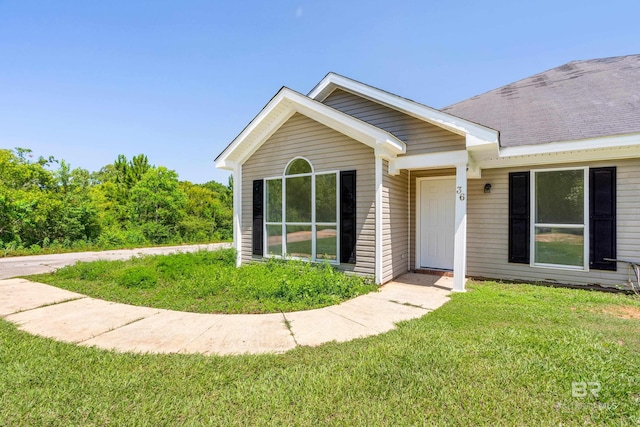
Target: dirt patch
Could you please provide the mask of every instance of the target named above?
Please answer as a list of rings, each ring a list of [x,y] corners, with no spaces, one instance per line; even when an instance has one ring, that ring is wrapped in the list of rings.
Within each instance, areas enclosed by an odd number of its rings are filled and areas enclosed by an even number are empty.
[[[543,242],[547,243],[556,242],[560,242],[568,244],[581,245],[584,239],[583,236],[570,234],[566,233],[547,233],[543,234],[540,234],[535,237],[536,242]]]
[[[640,307],[628,306],[612,306],[605,308],[601,311],[610,315],[624,319],[631,319],[640,320]]]
[[[312,237],[312,231],[298,231],[296,232],[291,232],[287,234],[287,242],[292,243],[292,242],[311,241]],[[317,239],[336,237],[337,233],[335,229],[323,229],[317,231]],[[282,236],[269,236],[268,241],[269,245],[276,245],[282,243]]]

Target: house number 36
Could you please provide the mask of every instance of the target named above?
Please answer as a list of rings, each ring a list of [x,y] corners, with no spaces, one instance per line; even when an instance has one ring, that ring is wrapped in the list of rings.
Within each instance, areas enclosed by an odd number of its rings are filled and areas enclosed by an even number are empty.
[[[462,187],[458,186],[456,190],[456,194],[458,194],[461,201],[464,201],[465,199],[465,195],[462,191]]]

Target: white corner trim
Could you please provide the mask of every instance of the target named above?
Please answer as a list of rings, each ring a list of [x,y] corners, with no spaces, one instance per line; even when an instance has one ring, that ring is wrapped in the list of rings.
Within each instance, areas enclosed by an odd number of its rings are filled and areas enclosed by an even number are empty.
[[[383,251],[382,238],[383,232],[382,228],[383,224],[382,212],[383,202],[383,157],[376,155],[375,158],[375,235],[375,283],[379,285],[382,284],[383,260]]]
[[[465,290],[467,243],[467,168],[466,163],[456,166],[455,223],[454,252],[454,279],[453,291],[460,292],[464,292]]]
[[[408,238],[407,241],[407,271],[410,272],[411,270],[411,219],[412,221],[411,212],[411,170],[407,171],[408,176],[407,181],[407,211],[408,215],[407,228],[408,232],[407,233]]]
[[[336,87],[341,88],[365,97],[440,127],[446,128],[462,135],[471,134],[480,142],[498,144],[498,131],[424,105],[362,83],[334,73],[330,73],[322,79],[307,96],[322,102]]]
[[[244,163],[262,144],[271,135],[290,117],[297,112],[360,142],[384,153],[387,157],[391,158],[406,152],[406,144],[391,134],[377,127],[314,100],[285,87],[281,89],[252,121],[216,159],[215,163],[218,168],[232,169],[232,163]]]
[[[389,161],[389,173],[393,175],[397,175],[401,169],[422,169],[448,167],[452,167],[462,163],[466,164],[469,160],[469,156],[467,150],[457,150],[451,151],[424,154],[408,155],[397,157]]]
[[[482,170],[474,159],[470,156],[469,157],[467,165],[467,178],[470,179],[480,179],[482,176]]]
[[[236,266],[240,266],[242,258],[242,234],[241,225],[242,205],[241,201],[242,189],[242,165],[235,165],[233,175],[233,245],[236,251]]]

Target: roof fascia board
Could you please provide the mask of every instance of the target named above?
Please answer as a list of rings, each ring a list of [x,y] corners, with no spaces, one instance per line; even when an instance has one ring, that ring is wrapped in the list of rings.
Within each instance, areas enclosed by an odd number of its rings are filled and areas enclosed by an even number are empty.
[[[275,107],[279,103],[283,101],[285,87],[282,87],[254,118],[228,146],[215,158],[215,166],[219,168],[229,169],[224,165],[231,162],[228,159],[231,154],[236,151],[239,145],[257,128],[259,124],[263,122],[265,118]]]
[[[621,135],[579,140],[555,142],[543,144],[522,146],[504,147],[500,149],[500,157],[507,157],[557,153],[571,151],[573,152],[587,150],[607,148],[617,148],[627,146],[640,144],[640,133],[635,134]]]
[[[565,151],[545,150],[541,150],[533,151],[527,150],[507,151],[510,155],[507,157],[504,152],[505,149],[501,150],[500,157],[478,160],[477,164],[484,169],[510,167],[535,166],[566,163],[619,160],[633,158],[640,158],[640,139],[638,134],[633,138],[630,135],[618,138],[617,144],[609,138],[600,145],[594,142],[588,144],[588,148],[576,149],[576,142],[572,142],[574,149]],[[530,147],[508,147],[511,148],[532,148]],[[623,141],[628,142],[623,144]]]
[[[406,152],[406,144],[389,133],[372,125],[348,115],[285,87],[283,87],[253,120],[216,159],[215,163],[217,168],[232,169],[235,164],[243,164],[262,144],[271,135],[289,118],[295,113],[298,112],[310,118],[373,148],[379,153],[391,158]],[[249,144],[244,150],[240,150],[243,146]],[[268,126],[263,125],[268,122]]]
[[[261,129],[256,134],[251,136],[251,143],[248,144],[245,151],[239,154],[235,163],[242,164],[258,150],[264,141],[265,141],[270,137],[290,118],[295,114],[295,110],[289,108],[279,113],[265,128]]]
[[[478,139],[490,143],[498,143],[498,132],[486,127],[449,114],[381,90],[333,73],[330,73],[309,93],[309,97],[318,101],[323,101],[334,89],[338,87],[383,104],[420,119],[460,134],[471,134]]]
[[[640,146],[631,148],[605,149],[575,152],[555,153],[551,153],[536,155],[484,160],[478,162],[478,166],[483,169],[487,169],[511,167],[523,167],[570,163],[600,161],[617,160],[633,158],[639,158]]]

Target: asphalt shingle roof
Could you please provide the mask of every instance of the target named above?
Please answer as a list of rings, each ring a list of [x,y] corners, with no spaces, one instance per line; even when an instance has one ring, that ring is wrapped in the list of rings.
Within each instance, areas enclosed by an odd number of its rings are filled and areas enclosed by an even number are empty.
[[[588,60],[574,61],[446,107],[442,111],[446,112],[500,131],[501,146],[516,146],[575,140],[640,132],[640,55],[625,56]]]

